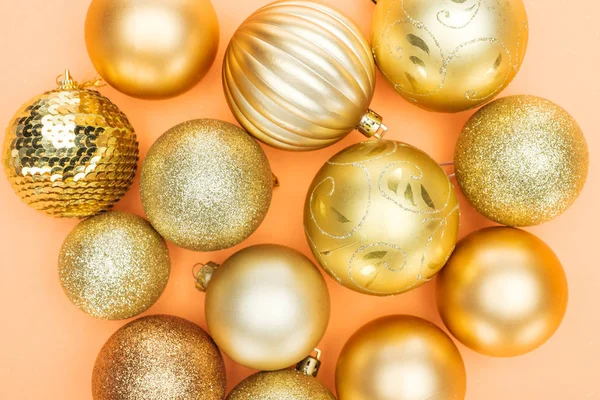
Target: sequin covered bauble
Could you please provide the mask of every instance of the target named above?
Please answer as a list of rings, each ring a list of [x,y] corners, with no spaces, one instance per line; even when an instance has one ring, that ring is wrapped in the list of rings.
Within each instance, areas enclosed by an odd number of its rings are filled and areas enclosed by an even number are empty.
[[[86,89],[72,80],[67,72],[58,89],[37,96],[22,107],[15,115],[7,128],[2,155],[4,170],[14,191],[27,205],[56,217],[87,217],[108,209],[124,195],[130,186],[135,175],[138,157],[138,145],[134,131],[127,118],[112,102],[95,90]]]

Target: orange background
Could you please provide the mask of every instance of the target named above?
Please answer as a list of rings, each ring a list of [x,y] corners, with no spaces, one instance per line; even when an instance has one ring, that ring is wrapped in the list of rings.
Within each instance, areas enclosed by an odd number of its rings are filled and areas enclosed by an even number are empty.
[[[544,347],[528,355],[513,359],[497,359],[481,356],[459,345],[468,369],[468,400],[600,399],[600,269],[597,262],[599,217],[597,205],[600,188],[598,120],[599,112],[600,79],[598,70],[600,39],[597,16],[600,12],[600,4],[593,0],[525,0],[530,20],[530,43],[524,66],[516,80],[502,95],[527,93],[546,97],[565,107],[581,123],[591,150],[590,180],[577,203],[563,215],[550,223],[531,229],[552,247],[564,264],[570,283],[570,304],[562,327]],[[62,241],[78,221],[52,219],[25,206],[14,194],[5,179],[0,177],[0,399],[40,399],[85,400],[91,398],[91,373],[96,355],[107,338],[125,322],[105,322],[88,317],[69,303],[58,282],[57,257]],[[54,87],[55,77],[68,67],[80,82],[95,75],[84,46],[83,25],[89,0],[1,0],[0,5],[0,120],[5,127],[15,111],[28,99]],[[193,263],[211,260],[221,262],[235,251],[250,244],[273,242],[291,246],[310,256],[302,226],[302,209],[306,191],[317,169],[335,152],[363,138],[356,132],[335,146],[311,153],[291,153],[265,148],[273,169],[283,184],[276,190],[269,214],[259,230],[241,246],[214,254],[195,253],[170,246],[173,265],[171,280],[162,298],[148,313],[166,313],[184,317],[206,327],[203,314],[203,295],[195,290],[191,270]],[[171,126],[188,119],[207,117],[235,122],[222,94],[220,70],[224,49],[235,29],[249,14],[270,0],[213,0],[221,23],[221,45],[217,61],[206,78],[191,92],[169,101],[149,102],[129,98],[108,87],[101,90],[128,115],[140,139],[142,159],[155,139]],[[324,353],[324,365],[319,379],[333,389],[335,364],[344,343],[357,328],[376,317],[400,312],[421,316],[441,325],[433,297],[434,282],[395,298],[373,298],[343,288],[327,277],[332,299],[332,317],[328,331],[320,346]],[[429,113],[412,106],[395,94],[379,76],[373,108],[383,115],[389,128],[388,138],[405,141],[426,150],[436,161],[451,161],[457,134],[472,112],[450,115]],[[351,16],[365,32],[369,32],[374,5],[368,0],[326,0]],[[462,235],[490,224],[462,199]],[[116,208],[142,214],[138,180]],[[228,361],[228,385],[230,389],[251,372]]]

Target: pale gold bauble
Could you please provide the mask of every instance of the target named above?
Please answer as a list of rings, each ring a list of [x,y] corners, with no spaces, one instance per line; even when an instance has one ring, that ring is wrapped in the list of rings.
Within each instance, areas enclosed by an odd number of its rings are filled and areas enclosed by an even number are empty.
[[[457,182],[472,205],[481,213],[493,221],[510,226],[529,226],[546,222],[560,215],[576,200],[583,188],[588,174],[589,156],[585,138],[577,122],[564,110],[550,101],[535,96],[511,96],[494,101],[480,110],[468,121],[460,135],[456,146],[455,163]]]
[[[226,384],[225,365],[218,348],[208,334],[195,324],[182,318],[164,315],[155,315],[138,319],[122,327],[108,339],[97,357],[92,376],[92,394],[94,400],[192,400],[221,400],[225,397]]]
[[[240,243],[255,231],[266,216],[271,201],[273,186],[273,176],[264,151],[247,133],[235,125],[220,120],[204,119],[185,122],[170,129],[155,142],[149,151],[142,167],[140,186],[143,207],[152,225],[165,239],[187,249],[198,251],[213,251],[228,248]]]
[[[489,356],[506,357],[518,356],[534,350],[546,342],[557,330],[565,314],[568,298],[568,287],[565,273],[558,258],[544,242],[532,234],[515,228],[495,227],[478,231],[461,240],[448,263],[439,275],[437,283],[437,303],[442,319],[452,334],[465,345],[478,352]]]
[[[459,351],[452,341],[443,331],[433,324],[420,318],[404,315],[397,315],[377,319],[360,328],[348,341],[341,352],[336,371],[336,387],[339,400],[422,400],[426,399],[445,400],[464,400],[466,393],[466,373],[465,366]]]
[[[183,93],[195,86],[207,73],[214,61],[219,46],[219,27],[216,13],[210,0],[179,0],[175,1],[153,0],[92,0],[87,15],[85,26],[85,37],[88,53],[97,71],[111,86],[128,95],[145,99],[160,99],[172,97]]]
[[[459,208],[456,193],[444,171],[425,153],[404,143],[384,140],[370,140],[349,147],[334,156],[323,166],[314,179],[307,194],[304,213],[305,231],[312,251],[322,267],[341,284],[358,292],[382,296],[403,293],[419,286],[431,279],[445,264],[456,243],[459,224]]]
[[[443,112],[457,112],[476,107],[490,100],[503,90],[515,77],[524,59],[528,41],[528,21],[523,0],[378,0],[372,27],[372,47],[376,62],[382,73],[395,90],[408,100],[425,109]]]

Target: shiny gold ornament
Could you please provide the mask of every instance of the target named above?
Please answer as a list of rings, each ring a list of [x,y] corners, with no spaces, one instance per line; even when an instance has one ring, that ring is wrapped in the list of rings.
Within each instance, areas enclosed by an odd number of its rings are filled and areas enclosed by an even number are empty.
[[[466,394],[466,370],[459,351],[452,341],[443,331],[433,324],[420,318],[404,315],[397,315],[377,319],[360,328],[348,341],[341,352],[336,371],[336,387],[339,400],[463,400]]]
[[[68,235],[61,249],[59,260],[59,277],[63,288],[70,301],[87,314],[98,318],[114,320],[130,318],[144,312],[156,302],[166,287],[170,272],[170,262],[168,250],[165,242],[146,220],[133,214],[117,212],[110,212],[83,221]]]
[[[564,212],[576,199],[584,187],[588,172],[589,158],[587,145],[582,132],[576,121],[564,110],[550,101],[535,96],[511,96],[494,101],[477,112],[467,123],[460,135],[456,146],[455,161],[456,176],[459,185],[473,206],[486,217],[501,224],[513,226],[531,226],[551,220]]]
[[[490,100],[503,90],[516,76],[524,59],[528,40],[528,22],[525,7],[522,0],[378,0],[373,22],[372,47],[375,59],[384,76],[394,89],[408,100],[425,109],[443,112],[457,112],[476,107]]]
[[[452,334],[465,345],[482,354],[500,357],[518,356],[534,350],[546,342],[557,330],[565,314],[568,298],[568,287],[565,273],[558,258],[544,242],[532,234],[519,229],[504,227],[494,227],[478,231],[461,240],[447,265],[439,275],[437,283],[437,303],[442,319]]]
[[[85,26],[85,36],[88,53],[97,71],[111,86],[128,95],[144,99],[163,99],[179,95],[194,87],[207,73],[214,61],[219,46],[219,29],[217,17],[211,2],[207,0],[179,0],[175,1],[153,0],[92,0],[87,15]]]
[[[24,105],[15,115],[6,130],[2,155],[4,170],[15,193],[29,206],[55,217],[87,217],[109,209],[126,193],[135,175],[138,157],[138,145],[135,133],[126,116],[108,99],[95,90],[87,89],[95,83],[79,84],[72,80],[68,70],[57,89],[35,97]]]
[[[384,140],[370,140],[349,147],[331,158],[316,175],[308,191],[304,213],[305,231],[312,251],[322,267],[341,284],[353,290],[367,294],[383,296],[406,292],[421,285],[432,278],[445,264],[456,243],[459,224],[459,208],[456,194],[444,171],[425,153],[404,143]]]
[[[276,245],[257,245],[240,250],[218,267],[213,263],[206,264],[200,271],[197,278],[197,288],[206,291],[205,314],[209,331],[221,350],[239,364],[259,370],[270,371],[289,367],[306,357],[320,341],[328,325],[330,309],[329,293],[322,275],[307,257],[288,247]]]
[[[354,129],[358,129],[367,136],[381,135],[387,128],[381,124],[381,117],[369,110],[375,87],[375,66],[367,40],[355,23],[338,11],[317,1],[277,1],[256,11],[238,28],[228,47],[223,66],[223,82],[227,101],[236,118],[245,129],[264,143],[281,149],[298,151],[319,149],[337,142]]]
[[[267,159],[262,149],[245,131],[234,125],[223,121],[205,119],[185,122],[170,129],[155,142],[149,151],[142,167],[140,188],[143,207],[154,228],[164,237],[178,246],[197,251],[212,251],[228,248],[240,243],[253,233],[264,219],[270,205],[273,187],[273,176]]]
[[[181,318],[163,315],[155,315],[141,318],[125,325],[109,338],[99,353],[94,367],[92,379],[92,392],[94,400],[173,400],[177,399],[222,400],[225,395],[226,379],[224,362],[219,350],[209,335],[198,326],[191,322]]]

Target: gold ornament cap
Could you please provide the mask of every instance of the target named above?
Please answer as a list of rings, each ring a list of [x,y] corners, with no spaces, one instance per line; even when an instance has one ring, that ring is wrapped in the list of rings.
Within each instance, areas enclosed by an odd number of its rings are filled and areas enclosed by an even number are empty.
[[[357,129],[362,134],[369,138],[375,137],[380,139],[387,133],[388,127],[383,124],[383,120],[382,116],[370,109],[369,109],[367,113],[363,116]]]
[[[210,261],[205,264],[196,264],[193,269],[192,273],[196,281],[195,285],[198,290],[205,293],[216,270],[220,265],[211,261]]]
[[[321,350],[315,349],[316,356],[310,355],[296,365],[296,370],[307,376],[311,376],[316,378],[320,369],[321,363],[320,358],[321,354]]]

